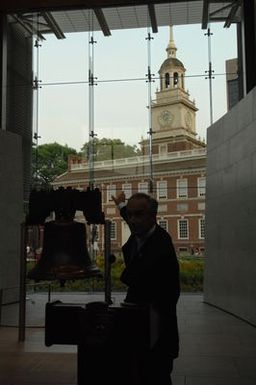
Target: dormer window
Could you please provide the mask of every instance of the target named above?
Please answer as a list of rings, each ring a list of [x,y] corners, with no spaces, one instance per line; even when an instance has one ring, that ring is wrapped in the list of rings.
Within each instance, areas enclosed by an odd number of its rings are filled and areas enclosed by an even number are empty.
[[[169,73],[166,73],[165,76],[165,88],[169,88],[170,84],[170,77]]]
[[[174,86],[175,88],[178,84],[179,80],[179,76],[177,72],[176,73],[175,71],[173,80],[174,82]]]

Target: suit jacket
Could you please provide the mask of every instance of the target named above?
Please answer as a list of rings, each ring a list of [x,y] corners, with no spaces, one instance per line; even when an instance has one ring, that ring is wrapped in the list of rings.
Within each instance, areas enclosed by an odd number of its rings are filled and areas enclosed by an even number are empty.
[[[125,264],[125,268],[121,276],[121,281],[128,286],[127,293],[125,301],[145,305],[150,305],[158,315],[160,326],[160,330],[158,346],[168,354],[173,357],[178,357],[179,341],[176,312],[176,305],[180,294],[179,273],[179,266],[176,255],[170,235],[157,224],[155,230],[145,242],[139,251],[134,255],[134,240],[132,234],[122,248]]]

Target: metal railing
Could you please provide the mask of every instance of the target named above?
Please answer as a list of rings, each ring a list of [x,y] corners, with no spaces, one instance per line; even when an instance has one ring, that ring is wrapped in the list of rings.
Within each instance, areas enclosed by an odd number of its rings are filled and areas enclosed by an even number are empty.
[[[178,151],[162,154],[156,154],[152,155],[153,160],[154,162],[161,161],[176,160],[180,160],[192,157],[206,156],[206,148],[200,148],[198,149]],[[135,157],[123,158],[110,160],[100,161],[96,161],[94,164],[94,169],[102,169],[115,166],[129,166],[133,164],[148,164],[148,156],[137,156]],[[78,171],[83,170],[88,168],[88,162],[84,161],[80,163],[74,163],[70,165],[70,171]]]

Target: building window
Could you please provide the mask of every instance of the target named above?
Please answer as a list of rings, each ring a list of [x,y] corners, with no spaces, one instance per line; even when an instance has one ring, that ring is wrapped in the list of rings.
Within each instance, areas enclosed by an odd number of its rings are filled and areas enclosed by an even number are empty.
[[[165,76],[165,88],[168,88],[170,84],[170,77],[169,73],[166,73]]]
[[[112,200],[112,195],[115,196],[116,196],[116,185],[108,185],[107,188],[107,202],[113,201]]]
[[[116,240],[117,235],[116,232],[116,222],[111,222],[110,235],[111,240]]]
[[[199,197],[203,197],[205,196],[206,184],[206,179],[205,177],[201,177],[199,178],[198,179],[198,195]]]
[[[174,87],[178,85],[179,79],[179,74],[176,72],[175,71],[173,80],[174,86]]]
[[[179,250],[179,254],[183,254],[183,255],[188,253],[188,248],[186,247],[179,247],[178,252]]]
[[[177,179],[177,198],[187,198],[188,196],[188,184],[187,179]]]
[[[158,209],[158,213],[167,213],[168,209],[168,208],[167,204],[159,204]]]
[[[165,231],[168,231],[168,221],[164,219],[162,219],[158,221],[159,226],[163,228]]]
[[[200,239],[204,239],[205,237],[205,220],[206,219],[203,218],[199,219],[199,237]]]
[[[198,204],[198,210],[202,210],[201,211],[205,210],[205,202],[201,202],[199,203]]]
[[[138,183],[138,192],[148,194],[148,183],[146,182],[142,182]]]
[[[189,238],[188,231],[188,219],[182,219],[178,220],[178,238],[181,239],[187,239]]]
[[[126,183],[122,185],[122,190],[124,191],[126,199],[129,199],[131,197],[132,193],[132,185],[130,183]]]
[[[164,230],[168,231],[168,221],[164,219],[160,219],[158,222],[159,226],[163,228]]]
[[[188,211],[188,204],[186,203],[180,203],[178,204],[177,205],[177,211],[179,212],[183,212],[183,213]]]
[[[167,181],[158,181],[157,184],[157,195],[158,199],[167,199]]]

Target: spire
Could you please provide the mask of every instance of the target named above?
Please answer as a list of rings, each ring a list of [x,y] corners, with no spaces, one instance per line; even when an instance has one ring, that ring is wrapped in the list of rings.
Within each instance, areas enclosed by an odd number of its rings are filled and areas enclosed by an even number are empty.
[[[173,57],[176,58],[176,54],[177,48],[176,48],[173,36],[173,27],[174,26],[170,25],[170,38],[169,43],[166,49],[167,53],[168,58],[169,57]]]

